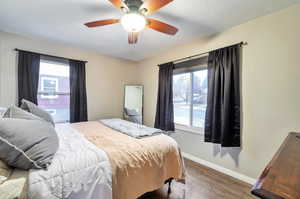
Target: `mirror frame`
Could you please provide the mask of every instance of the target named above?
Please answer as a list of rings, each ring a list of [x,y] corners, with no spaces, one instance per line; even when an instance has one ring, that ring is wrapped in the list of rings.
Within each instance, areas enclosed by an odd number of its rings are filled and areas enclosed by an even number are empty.
[[[124,86],[123,101],[123,119],[125,119],[125,114],[124,110],[125,106],[126,94],[126,87],[129,86],[138,86],[142,87],[142,92],[143,90],[142,95],[142,124],[144,124],[144,85],[138,84],[125,84]]]

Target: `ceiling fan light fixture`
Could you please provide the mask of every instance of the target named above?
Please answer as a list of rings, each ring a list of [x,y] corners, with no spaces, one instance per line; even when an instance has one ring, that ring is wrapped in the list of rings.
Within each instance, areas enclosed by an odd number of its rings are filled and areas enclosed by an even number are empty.
[[[121,19],[121,23],[124,29],[128,32],[139,32],[145,28],[147,23],[146,19],[143,15],[136,13],[127,13],[129,14],[125,14]]]

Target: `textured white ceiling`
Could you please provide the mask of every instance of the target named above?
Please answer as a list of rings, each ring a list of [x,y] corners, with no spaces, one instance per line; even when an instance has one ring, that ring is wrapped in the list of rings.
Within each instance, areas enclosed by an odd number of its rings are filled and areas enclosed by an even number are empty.
[[[128,45],[127,38],[127,34],[120,24],[113,25],[91,29],[86,28],[83,24],[91,21],[112,18],[121,17],[122,13],[106,0],[0,0],[0,30],[10,32],[52,40],[81,47],[97,50],[99,52],[106,55],[133,60],[140,60],[155,55],[160,52],[192,40],[198,38],[211,34],[216,33],[259,16],[262,16],[300,2],[300,0],[175,0],[165,7],[150,16],[180,28],[177,36],[170,36],[148,29],[144,30],[141,34],[137,45]]]

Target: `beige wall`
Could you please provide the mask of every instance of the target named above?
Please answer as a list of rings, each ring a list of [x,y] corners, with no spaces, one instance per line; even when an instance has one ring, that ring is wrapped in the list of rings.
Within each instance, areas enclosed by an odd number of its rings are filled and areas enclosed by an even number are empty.
[[[242,137],[243,145],[242,149],[221,149],[216,145],[201,142],[201,136],[187,133],[178,133],[173,136],[179,143],[184,151],[203,159],[251,177],[256,178],[274,154],[289,131],[300,131],[300,60],[299,56],[300,36],[300,26],[298,25],[300,18],[300,4],[265,17],[258,18],[209,38],[197,41],[171,50],[159,56],[144,60],[139,63],[140,81],[145,87],[145,123],[153,126],[155,114],[158,79],[158,64],[225,46],[244,41],[250,43],[243,48],[242,82],[243,126],[243,133]]]
[[[0,106],[8,106],[16,102],[17,90],[17,78],[16,73],[17,59],[16,52],[12,49],[17,48],[39,52],[54,55],[62,56],[75,59],[83,60],[87,60],[86,71],[87,86],[88,106],[89,120],[95,120],[101,118],[122,117],[123,103],[124,84],[134,84],[136,76],[136,64],[132,62],[100,55],[92,51],[80,49],[65,45],[60,45],[50,42],[27,38],[11,34],[0,32]]]

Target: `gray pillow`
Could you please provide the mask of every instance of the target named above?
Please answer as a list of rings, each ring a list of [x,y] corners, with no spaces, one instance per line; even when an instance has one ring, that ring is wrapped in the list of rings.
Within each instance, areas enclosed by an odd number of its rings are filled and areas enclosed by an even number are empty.
[[[0,121],[0,159],[4,161],[7,165],[18,168],[27,170],[30,169],[39,169],[43,168],[46,169],[50,165],[53,158],[58,148],[58,138],[54,128],[50,123],[44,121],[36,120],[31,120],[8,118],[2,118]]]
[[[38,106],[31,102],[27,100],[23,99],[22,98],[22,102],[21,107],[22,109],[27,111],[39,117],[44,119],[45,121],[49,122],[54,126],[55,124],[52,117],[49,113],[42,109],[38,107]]]
[[[46,121],[41,118],[26,111],[22,110],[22,109],[15,106],[10,106],[12,107],[8,108],[6,112],[4,113],[3,118],[11,118],[22,119],[33,120],[37,120]]]

